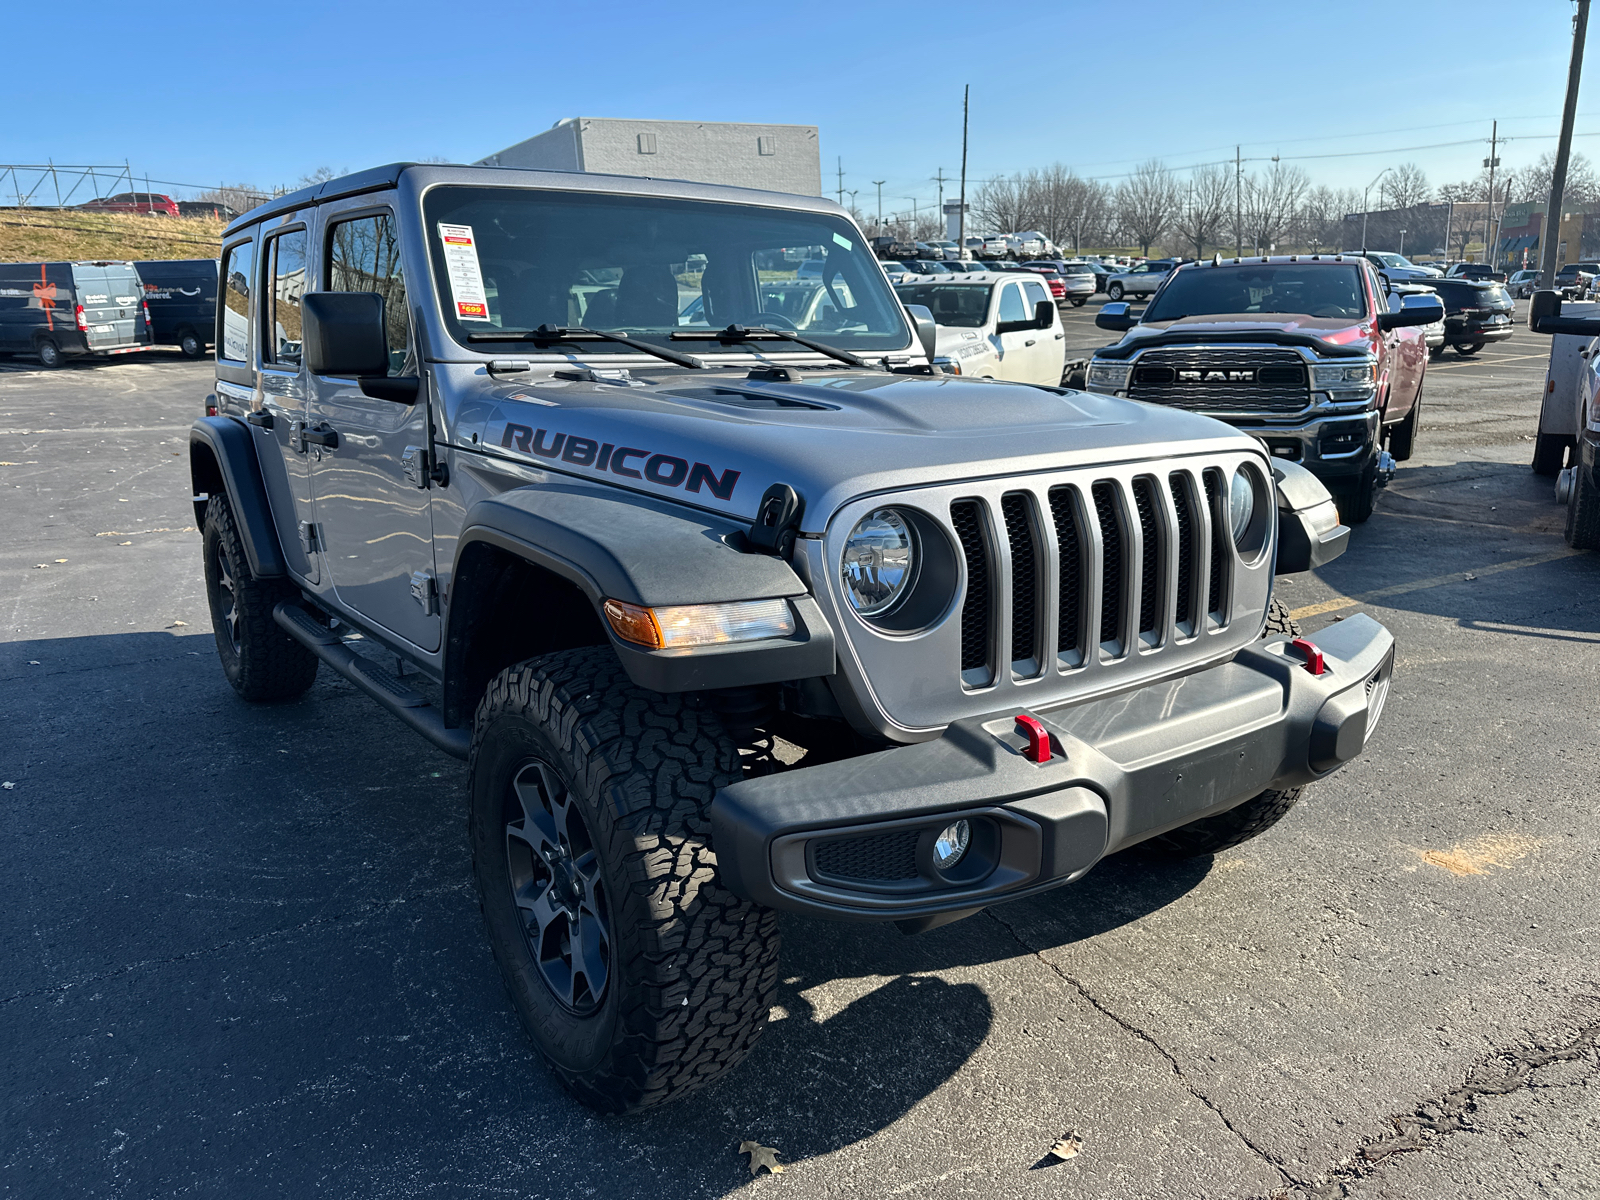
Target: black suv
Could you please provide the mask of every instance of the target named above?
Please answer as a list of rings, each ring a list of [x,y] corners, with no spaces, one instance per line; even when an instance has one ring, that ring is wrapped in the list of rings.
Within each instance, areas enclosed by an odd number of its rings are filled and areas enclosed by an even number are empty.
[[[1441,279],[1431,283],[1446,308],[1444,344],[1430,350],[1431,357],[1438,358],[1447,346],[1464,355],[1476,354],[1486,343],[1504,340],[1512,337],[1514,302],[1504,284],[1498,282],[1457,279]]]

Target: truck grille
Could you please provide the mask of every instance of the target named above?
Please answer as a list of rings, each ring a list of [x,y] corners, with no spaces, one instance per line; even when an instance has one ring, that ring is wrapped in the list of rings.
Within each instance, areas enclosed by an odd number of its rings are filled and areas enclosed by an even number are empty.
[[[1294,350],[1265,347],[1204,346],[1188,348],[1152,349],[1141,355],[1131,374],[1129,397],[1136,400],[1201,412],[1289,414],[1300,412],[1310,405],[1309,381],[1304,360]]]
[[[961,615],[961,673],[967,686],[984,686],[1008,666],[1012,678],[1039,674],[1052,653],[1065,670],[1094,658],[1119,657],[1135,644],[1145,651],[1197,633],[1197,613],[1206,612],[1214,626],[1226,624],[1227,592],[1234,557],[1221,510],[1223,473],[1215,467],[1198,470],[1050,487],[1045,492],[1012,490],[999,497],[998,512],[977,498],[953,501],[949,513],[965,562],[968,584]],[[1082,643],[1085,628],[1097,631],[1099,655]],[[996,645],[1000,629],[1008,629],[1004,648]],[[1044,632],[1054,633],[1053,645],[1044,645]],[[1003,543],[1009,563],[997,561]],[[1045,539],[1046,521],[1055,536]]]

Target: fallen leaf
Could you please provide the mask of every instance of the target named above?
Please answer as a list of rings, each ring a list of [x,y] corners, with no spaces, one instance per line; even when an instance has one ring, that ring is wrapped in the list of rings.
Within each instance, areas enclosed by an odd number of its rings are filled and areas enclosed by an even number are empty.
[[[122,546],[126,546],[134,544],[130,541],[124,541],[117,544]]]
[[[752,1176],[758,1175],[761,1169],[765,1168],[774,1174],[784,1172],[784,1166],[777,1161],[777,1152],[775,1148],[763,1146],[754,1141],[745,1141],[740,1144],[738,1153],[749,1155],[750,1161],[749,1167]]]
[[[1050,1154],[1058,1160],[1065,1161],[1077,1157],[1082,1149],[1082,1140],[1073,1131],[1069,1131],[1051,1147]]]
[[[68,560],[63,558],[64,559],[60,559],[54,560],[56,563],[60,564],[68,562]]]
[[[41,665],[40,660],[28,660],[28,665]]]
[[[14,790],[15,784],[11,781],[5,781],[0,784],[0,789],[7,790]]]
[[[126,503],[130,501],[127,500],[119,497],[118,502],[122,503]]]
[[[180,620],[176,620],[165,628],[187,627],[187,623]]]
[[[34,569],[48,569],[49,564],[36,564]]]

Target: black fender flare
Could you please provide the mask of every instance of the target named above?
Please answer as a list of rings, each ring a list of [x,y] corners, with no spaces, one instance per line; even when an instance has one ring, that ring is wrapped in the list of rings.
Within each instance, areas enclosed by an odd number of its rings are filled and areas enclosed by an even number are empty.
[[[228,496],[252,573],[257,578],[283,577],[287,572],[249,428],[232,417],[202,417],[190,427],[190,463],[196,524],[203,527],[206,506],[210,495],[221,490]]]
[[[1339,521],[1336,506],[1326,485],[1310,471],[1298,463],[1289,460],[1274,458],[1271,463],[1279,525],[1274,575],[1281,575],[1303,572],[1326,564],[1341,555],[1348,546],[1350,529]]]
[[[466,514],[456,552],[450,592],[457,593],[462,560],[473,547],[486,543],[522,558],[574,584],[594,606],[609,640],[635,684],[663,693],[741,686],[831,675],[835,668],[834,633],[803,581],[785,559],[744,549],[744,523],[623,490],[575,482],[515,489],[476,501]],[[653,650],[619,639],[601,611],[607,598],[648,607],[782,598],[788,602],[797,626],[790,637],[671,650]],[[445,633],[448,663],[471,636],[468,607],[452,603]]]

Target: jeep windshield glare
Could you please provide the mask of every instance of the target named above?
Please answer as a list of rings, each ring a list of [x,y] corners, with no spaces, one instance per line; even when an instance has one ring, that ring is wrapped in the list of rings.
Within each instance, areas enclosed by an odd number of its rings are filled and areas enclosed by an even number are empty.
[[[432,189],[423,204],[438,297],[450,335],[461,344],[492,351],[500,331],[508,342],[558,344],[558,353],[572,354],[572,344],[593,339],[548,337],[548,331],[591,330],[670,350],[674,332],[765,326],[848,352],[904,350],[912,334],[869,249],[849,222],[831,214],[659,197],[610,196],[527,189],[448,186]],[[696,351],[750,353],[750,345],[708,342]]]
[[[1366,315],[1366,305],[1358,267],[1340,264],[1209,266],[1192,267],[1173,274],[1143,315],[1143,322],[1170,321],[1192,316],[1251,314],[1294,314],[1321,318],[1358,319]]]

